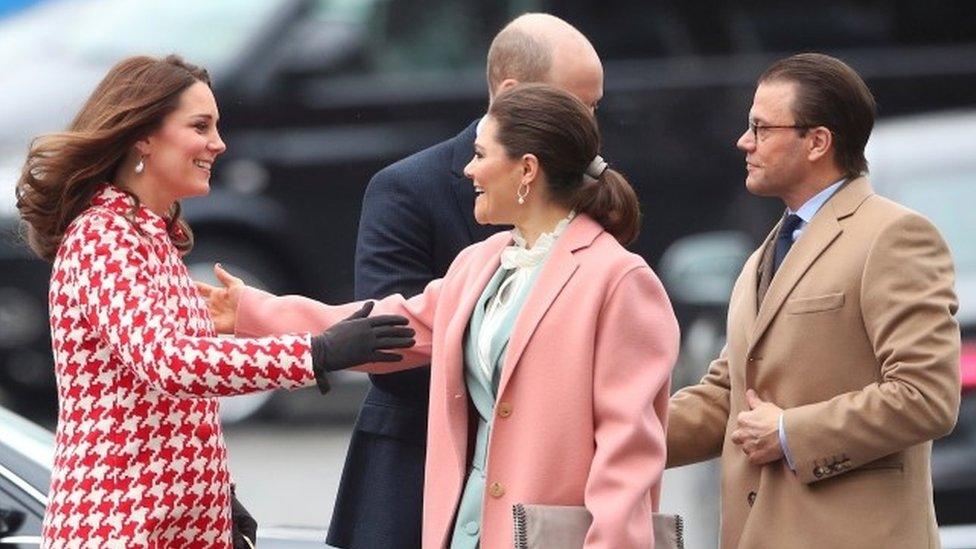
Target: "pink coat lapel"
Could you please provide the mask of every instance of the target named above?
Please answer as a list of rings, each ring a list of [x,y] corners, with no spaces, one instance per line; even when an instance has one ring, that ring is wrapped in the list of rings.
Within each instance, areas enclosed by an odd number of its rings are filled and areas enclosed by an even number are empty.
[[[525,303],[513,329],[505,359],[498,394],[502,396],[525,349],[535,332],[537,327],[557,297],[576,271],[579,265],[573,254],[576,250],[589,246],[604,229],[596,222],[587,216],[581,214],[573,220],[556,243]]]

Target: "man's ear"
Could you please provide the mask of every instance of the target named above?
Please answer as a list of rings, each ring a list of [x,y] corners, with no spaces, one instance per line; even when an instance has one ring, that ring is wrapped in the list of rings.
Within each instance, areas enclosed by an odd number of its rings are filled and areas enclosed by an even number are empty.
[[[807,130],[810,134],[810,147],[808,151],[808,161],[816,161],[828,155],[833,150],[833,133],[827,128],[822,126],[818,126]]]
[[[500,94],[518,85],[519,81],[515,79],[511,78],[506,78],[495,89],[492,94],[492,98],[496,97]]]

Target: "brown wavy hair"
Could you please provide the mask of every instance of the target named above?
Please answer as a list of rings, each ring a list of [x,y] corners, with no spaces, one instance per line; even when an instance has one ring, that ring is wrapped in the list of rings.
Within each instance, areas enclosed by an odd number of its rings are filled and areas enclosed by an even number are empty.
[[[608,167],[597,180],[583,175],[600,150],[601,137],[596,120],[589,108],[570,93],[546,84],[520,84],[502,93],[492,102],[488,113],[498,124],[497,140],[510,158],[518,158],[525,154],[535,154],[546,177],[550,194],[557,203],[588,215],[598,222],[624,246],[634,241],[639,233],[641,218],[639,204],[635,191],[623,175]]]
[[[112,68],[89,97],[66,131],[37,137],[32,141],[16,189],[17,205],[22,221],[24,236],[32,250],[43,259],[53,261],[68,225],[87,207],[101,183],[114,181],[117,170],[136,143],[159,128],[164,118],[178,107],[182,92],[197,82],[212,83],[206,70],[186,62],[176,54],[160,58],[138,56],[124,59]],[[193,233],[180,214],[180,204],[176,202],[168,215],[167,229],[174,244],[181,253],[187,253],[193,247]],[[137,208],[140,200],[133,194],[122,189],[135,199]]]

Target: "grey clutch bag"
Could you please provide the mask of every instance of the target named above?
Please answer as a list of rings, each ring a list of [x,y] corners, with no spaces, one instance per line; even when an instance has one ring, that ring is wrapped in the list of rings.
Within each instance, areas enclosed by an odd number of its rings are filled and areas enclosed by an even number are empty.
[[[584,506],[566,506],[518,504],[513,506],[514,529],[514,549],[582,549],[586,534],[592,521],[591,513]],[[651,518],[654,532],[655,549],[684,549],[683,532],[683,519],[678,515],[670,515],[654,513]]]

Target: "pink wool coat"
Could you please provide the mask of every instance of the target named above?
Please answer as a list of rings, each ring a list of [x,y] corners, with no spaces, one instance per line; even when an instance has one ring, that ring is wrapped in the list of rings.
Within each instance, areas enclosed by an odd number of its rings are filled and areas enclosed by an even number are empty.
[[[517,319],[504,361],[489,445],[480,547],[490,549],[512,547],[512,508],[515,503],[585,505],[594,517],[586,539],[586,548],[619,549],[653,547],[650,513],[657,508],[665,456],[664,433],[671,371],[678,349],[678,327],[662,285],[642,258],[626,251],[596,221],[579,215],[556,243]],[[499,265],[501,251],[512,239],[506,231],[466,249],[456,258],[445,278],[431,282],[423,293],[408,300],[396,295],[379,301],[373,314],[403,314],[417,332],[416,345],[393,370],[431,361],[432,368],[423,532],[424,549],[444,548],[449,542],[454,517],[468,469],[472,433],[463,370],[462,342],[475,303]],[[276,297],[249,288],[238,305],[237,335],[252,336],[323,329],[355,311],[360,305],[328,306],[300,297]],[[391,365],[369,365],[362,369],[374,372],[390,371]]]

